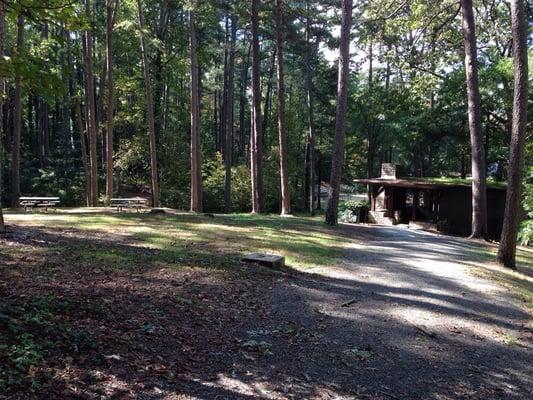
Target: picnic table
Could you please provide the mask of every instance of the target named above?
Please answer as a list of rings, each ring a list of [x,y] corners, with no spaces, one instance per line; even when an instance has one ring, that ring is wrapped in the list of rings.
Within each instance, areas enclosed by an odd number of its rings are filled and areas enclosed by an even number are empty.
[[[140,212],[140,209],[147,206],[148,200],[144,198],[140,197],[135,197],[133,198],[112,198],[110,205],[117,208],[117,212],[121,212],[125,208],[136,208],[137,212]]]
[[[20,203],[24,208],[25,213],[28,208],[40,207],[44,207],[46,213],[49,207],[53,207],[60,203],[59,197],[20,197]]]

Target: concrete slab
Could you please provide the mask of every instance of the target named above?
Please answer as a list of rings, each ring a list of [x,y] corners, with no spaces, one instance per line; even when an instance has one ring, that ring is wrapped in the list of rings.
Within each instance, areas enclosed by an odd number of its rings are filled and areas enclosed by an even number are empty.
[[[285,267],[285,257],[277,255],[270,254],[256,253],[252,253],[242,257],[241,261],[249,263],[256,263],[268,267],[278,269]]]

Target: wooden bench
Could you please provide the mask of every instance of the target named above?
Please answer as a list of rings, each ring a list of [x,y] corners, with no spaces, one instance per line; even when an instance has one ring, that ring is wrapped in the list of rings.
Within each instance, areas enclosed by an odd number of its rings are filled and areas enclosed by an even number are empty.
[[[133,198],[112,198],[110,205],[117,208],[117,212],[122,212],[126,208],[135,208],[139,213],[142,208],[147,207],[148,200],[144,198],[138,197]]]
[[[44,208],[46,213],[49,207],[53,207],[57,206],[60,202],[59,197],[20,197],[20,205],[24,207],[24,211],[26,212],[28,208]]]

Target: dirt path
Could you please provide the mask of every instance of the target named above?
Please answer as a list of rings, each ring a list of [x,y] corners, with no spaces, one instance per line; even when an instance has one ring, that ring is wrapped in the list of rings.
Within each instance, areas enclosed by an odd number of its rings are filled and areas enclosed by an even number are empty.
[[[242,398],[407,399],[532,399],[533,377],[531,343],[531,329],[526,327],[529,316],[505,290],[487,280],[475,277],[461,262],[469,259],[472,245],[466,240],[395,228],[361,227],[347,228],[356,239],[364,239],[364,245],[355,244],[341,264],[288,279],[283,279],[263,293],[263,301],[268,303],[266,320],[253,328],[252,339],[268,346],[269,356],[250,358],[237,368],[233,378],[220,374],[207,392],[200,390],[201,398],[234,398],[217,389],[242,394]]]

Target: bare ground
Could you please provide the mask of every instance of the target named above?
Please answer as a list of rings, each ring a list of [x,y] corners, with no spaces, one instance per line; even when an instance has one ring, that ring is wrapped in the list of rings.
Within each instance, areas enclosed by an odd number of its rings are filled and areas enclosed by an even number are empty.
[[[0,295],[4,304],[20,305],[31,299],[53,296],[61,323],[89,332],[91,344],[84,347],[84,341],[70,336],[49,352],[39,368],[30,372],[40,384],[34,388],[20,387],[10,393],[0,394],[0,399],[397,399],[528,399],[533,397],[532,338],[530,312],[504,288],[472,273],[471,256],[476,244],[466,240],[394,228],[347,225],[341,232],[354,241],[337,264],[306,272],[289,269],[281,273],[247,265],[219,269],[146,267],[144,263],[119,271],[97,266],[81,268],[69,249],[80,243],[126,251],[144,260],[157,251],[139,247],[114,235],[77,230],[16,227],[0,244],[12,248],[34,248],[36,252],[10,252],[0,260]],[[53,246],[59,250],[44,259],[37,250]]]

